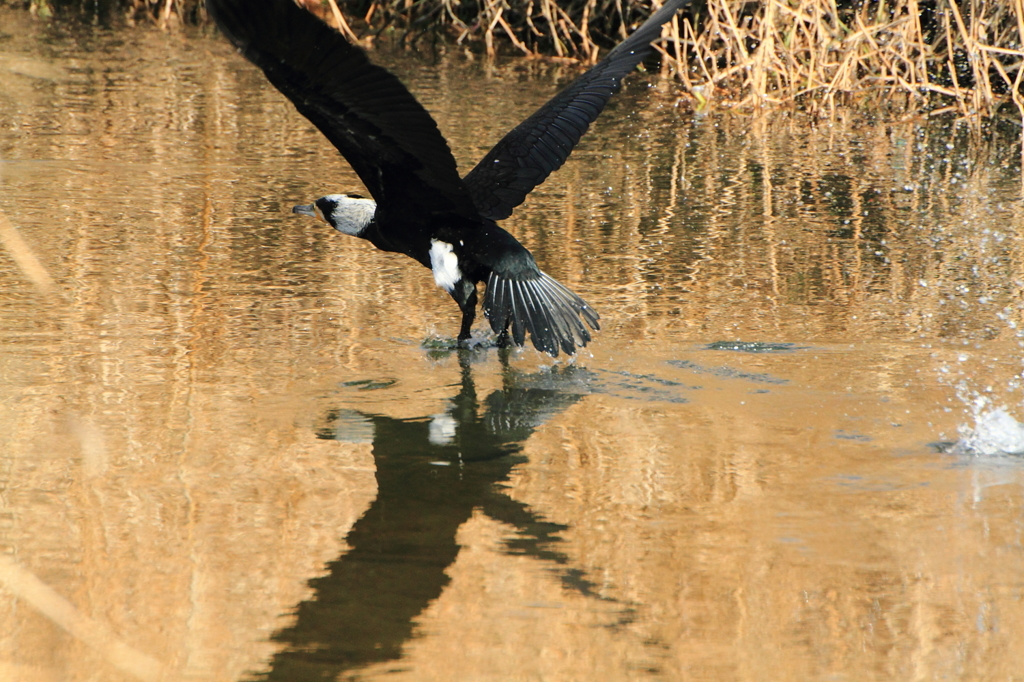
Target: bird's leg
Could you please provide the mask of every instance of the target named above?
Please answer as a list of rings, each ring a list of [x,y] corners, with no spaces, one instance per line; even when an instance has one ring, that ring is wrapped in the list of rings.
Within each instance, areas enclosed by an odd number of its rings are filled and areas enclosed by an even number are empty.
[[[478,299],[475,284],[463,280],[456,285],[451,294],[462,310],[463,316],[458,339],[460,346],[471,338],[471,327],[475,319],[476,308]]]
[[[467,341],[471,338],[471,327],[475,318],[475,311],[473,307],[463,307],[463,315],[458,341],[462,342]]]

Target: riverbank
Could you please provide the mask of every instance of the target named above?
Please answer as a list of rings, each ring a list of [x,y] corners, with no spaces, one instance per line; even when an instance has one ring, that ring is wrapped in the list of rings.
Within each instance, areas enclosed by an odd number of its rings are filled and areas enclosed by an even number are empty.
[[[880,0],[766,0],[754,4],[711,0],[686,10],[665,27],[659,46],[662,66],[684,85],[699,107],[708,104],[745,108],[796,106],[827,112],[844,103],[908,111],[951,111],[970,118],[1006,117],[1024,119],[1024,98],[1021,93],[1024,58],[1024,6],[1021,2],[985,3],[978,0]],[[369,48],[382,41],[417,48],[426,43],[459,49],[473,57],[493,58],[509,54],[590,64],[650,15],[653,0],[493,0],[471,3],[454,0],[337,0],[299,0],[349,37]],[[27,0],[19,3],[43,19],[81,17],[97,23],[123,21],[167,27],[208,23],[201,0]]]

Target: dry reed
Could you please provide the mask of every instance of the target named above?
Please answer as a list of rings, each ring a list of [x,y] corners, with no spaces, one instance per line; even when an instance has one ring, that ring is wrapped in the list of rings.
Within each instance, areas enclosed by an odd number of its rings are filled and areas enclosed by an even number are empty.
[[[964,115],[991,116],[1011,101],[1024,116],[1020,90],[1024,57],[1024,7],[1022,1],[962,0],[896,0],[844,2],[837,0],[764,0],[755,6],[724,0],[709,0],[703,13],[683,19],[681,48],[685,54],[675,62],[676,71],[689,87],[707,98],[717,97],[748,106],[804,101],[833,109],[838,102],[864,95],[872,103],[899,103],[913,107],[948,106]]]
[[[812,109],[833,110],[839,103],[861,102],[912,109],[952,110],[966,117],[992,117],[1007,105],[1023,118],[1024,0],[706,0],[680,14],[664,28],[657,46],[665,68],[681,81],[698,102],[747,107],[800,103]],[[588,64],[643,21],[663,0],[296,0],[368,48],[379,39],[412,46],[423,40],[445,41],[493,59],[502,50]],[[164,26],[171,22],[206,22],[201,0],[63,0],[69,6],[124,3],[131,18],[147,17]],[[37,8],[62,0],[28,0]]]

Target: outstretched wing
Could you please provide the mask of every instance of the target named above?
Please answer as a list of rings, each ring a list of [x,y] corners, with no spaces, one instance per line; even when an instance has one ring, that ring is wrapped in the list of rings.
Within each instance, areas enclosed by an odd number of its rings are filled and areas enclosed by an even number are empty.
[[[476,209],[458,174],[455,159],[432,117],[393,74],[369,61],[365,53],[292,0],[207,0],[207,9],[221,29],[249,60],[262,69],[269,81],[338,148],[378,203],[414,205],[426,212],[452,212],[476,219]]]
[[[544,181],[550,173],[560,168],[589,126],[598,116],[611,96],[616,92],[622,78],[652,52],[651,42],[660,35],[660,27],[681,8],[688,4],[690,0],[669,0],[638,29],[594,67],[578,78],[502,139],[463,180],[482,216],[495,220],[507,218],[532,189]]]

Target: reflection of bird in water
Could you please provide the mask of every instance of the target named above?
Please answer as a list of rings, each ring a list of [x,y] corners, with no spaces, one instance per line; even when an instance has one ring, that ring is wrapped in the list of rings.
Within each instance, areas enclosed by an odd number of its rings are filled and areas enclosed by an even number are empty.
[[[670,0],[626,40],[507,135],[463,178],[459,177],[455,160],[433,119],[394,75],[368,61],[365,53],[290,0],[207,0],[208,9],[226,35],[267,77],[344,155],[373,197],[331,194],[294,211],[320,217],[343,233],[366,239],[381,250],[402,253],[432,269],[436,283],[454,298],[463,313],[458,341],[468,342],[477,304],[477,283],[486,282],[483,310],[502,345],[510,339],[522,346],[528,331],[536,348],[556,356],[561,351],[571,354],[592,339],[584,322],[598,330],[598,314],[584,300],[539,269],[531,253],[494,221],[507,218],[531,190],[561,166],[617,88],[622,78],[652,52],[651,41],[660,35],[660,28],[689,0]]]
[[[552,548],[564,526],[544,521],[535,511],[509,497],[501,484],[523,458],[515,456],[535,429],[582,398],[592,377],[588,371],[574,366],[534,375],[522,375],[506,368],[503,388],[478,401],[470,367],[463,355],[461,388],[444,413],[421,419],[397,419],[345,409],[327,415],[328,425],[317,432],[320,438],[361,441],[372,439],[378,491],[376,499],[345,537],[349,550],[327,566],[327,574],[309,582],[315,594],[296,608],[296,622],[273,636],[286,647],[272,658],[269,670],[256,678],[293,681],[335,679],[344,672],[401,657],[403,644],[413,636],[415,618],[441,593],[450,580],[445,571],[458,555],[457,530],[478,510],[515,530],[505,550],[553,563],[564,587],[601,600],[582,570],[570,568],[568,556]],[[625,605],[622,616],[628,619],[632,611]]]

